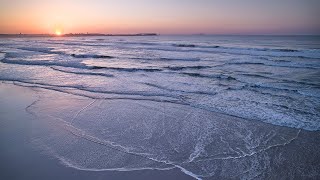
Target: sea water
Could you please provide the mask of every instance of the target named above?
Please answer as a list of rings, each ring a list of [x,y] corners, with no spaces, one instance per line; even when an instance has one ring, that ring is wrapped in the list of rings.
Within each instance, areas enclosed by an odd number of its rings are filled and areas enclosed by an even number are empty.
[[[28,38],[2,38],[0,44],[0,50],[4,57],[1,60],[0,80],[13,81],[26,83],[41,87],[45,86],[63,91],[70,89],[78,90],[76,94],[96,98],[112,98],[143,99],[174,102],[256,121],[261,121],[277,125],[310,130],[320,130],[320,38],[316,36],[156,36],[152,37],[78,37]]]
[[[183,172],[195,178],[216,177],[233,178],[231,177],[253,178],[273,167],[274,154],[267,154],[272,149],[289,144],[297,138],[301,130],[320,131],[320,37],[314,36],[208,36],[204,35],[186,36],[161,36],[119,37],[104,36],[94,37],[56,37],[0,38],[0,80],[32,88],[58,91],[60,95],[39,94],[39,99],[25,109],[39,120],[34,122],[34,142],[69,166],[79,169],[95,171],[112,170],[126,171],[145,169],[156,169],[165,170],[178,167]],[[294,173],[294,168],[289,162],[288,168]]]

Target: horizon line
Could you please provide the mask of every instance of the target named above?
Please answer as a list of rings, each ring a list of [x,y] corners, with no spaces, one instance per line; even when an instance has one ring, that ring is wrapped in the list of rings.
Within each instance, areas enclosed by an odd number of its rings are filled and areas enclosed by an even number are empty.
[[[120,33],[90,33],[86,32],[88,33],[67,33],[59,35],[57,35],[53,33],[0,33],[0,36],[43,36],[58,37],[62,37],[83,36],[159,36],[166,35],[171,36],[169,35],[184,36],[192,36],[196,35],[203,36],[320,36],[320,34],[287,34],[281,33],[275,34],[269,33],[265,34],[251,33],[225,33],[227,34],[219,33],[169,33]]]

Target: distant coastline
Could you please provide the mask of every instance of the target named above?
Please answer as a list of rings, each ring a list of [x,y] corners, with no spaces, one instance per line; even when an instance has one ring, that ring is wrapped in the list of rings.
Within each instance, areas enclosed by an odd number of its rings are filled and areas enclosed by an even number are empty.
[[[157,36],[160,34],[154,33],[146,33],[128,34],[110,34],[92,33],[70,33],[66,34],[59,35],[53,34],[0,34],[0,37],[78,37],[95,36]]]
[[[146,33],[126,34],[113,34],[93,33],[69,33],[67,34],[58,35],[54,34],[0,34],[0,38],[7,38],[14,37],[12,38],[37,37],[76,37],[105,36],[129,36],[127,37],[134,36],[158,36],[162,35],[175,36],[229,36],[248,37],[305,37],[316,38],[320,38],[320,34],[289,34],[285,35],[281,34],[206,34],[202,33],[194,34],[166,34],[150,33]]]

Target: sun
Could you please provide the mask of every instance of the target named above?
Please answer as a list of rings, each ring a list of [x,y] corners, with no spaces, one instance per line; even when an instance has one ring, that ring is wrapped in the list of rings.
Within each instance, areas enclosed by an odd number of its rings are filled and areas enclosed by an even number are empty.
[[[63,33],[59,30],[56,30],[55,33],[57,36],[61,36],[62,34]]]

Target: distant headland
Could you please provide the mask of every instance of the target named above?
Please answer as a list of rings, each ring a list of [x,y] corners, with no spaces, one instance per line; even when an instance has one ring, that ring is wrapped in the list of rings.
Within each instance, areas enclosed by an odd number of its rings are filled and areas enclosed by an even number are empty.
[[[156,33],[146,33],[128,34],[111,34],[93,33],[71,33],[58,35],[54,34],[25,34],[19,33],[21,34],[0,34],[0,37],[77,37],[94,36],[156,36],[160,35]]]

